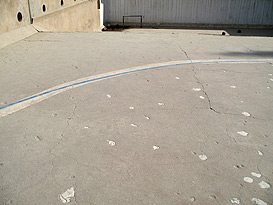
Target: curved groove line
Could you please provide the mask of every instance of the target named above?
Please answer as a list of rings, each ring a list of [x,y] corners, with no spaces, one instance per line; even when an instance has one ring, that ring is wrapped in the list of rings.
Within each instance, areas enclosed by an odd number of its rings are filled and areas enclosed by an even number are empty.
[[[135,67],[106,73],[79,79],[74,81],[59,85],[47,90],[29,97],[23,99],[9,104],[2,107],[0,107],[0,118],[13,113],[29,106],[65,91],[69,89],[75,88],[89,83],[102,80],[120,76],[129,74],[137,72],[150,70],[178,66],[197,64],[207,64],[230,63],[260,63],[273,62],[273,59],[265,60],[222,60],[200,61],[185,61],[173,62],[157,64],[157,66],[153,66],[149,67],[149,65],[140,67]]]

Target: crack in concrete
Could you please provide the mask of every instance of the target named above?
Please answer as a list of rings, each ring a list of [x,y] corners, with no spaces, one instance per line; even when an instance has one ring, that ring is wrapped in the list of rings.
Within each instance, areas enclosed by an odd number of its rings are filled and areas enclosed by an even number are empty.
[[[191,69],[194,74],[193,75],[193,76],[197,82],[202,88],[202,92],[204,93],[207,98],[209,107],[210,110],[218,114],[223,114],[221,113],[214,108],[212,106],[211,101],[209,96],[205,90],[205,88],[203,84],[202,84],[198,78],[197,76],[196,78],[197,72],[195,71],[195,67],[191,64],[192,69]],[[179,46],[180,50],[184,53],[187,59],[192,63],[192,61],[189,57],[186,51],[184,50]]]
[[[230,135],[229,134],[227,127],[227,123],[226,126],[226,135],[234,141],[234,142],[238,144],[237,140],[233,137]]]
[[[263,177],[270,183],[270,181],[268,177],[262,173],[262,172],[259,167],[262,159],[263,159],[261,156],[260,157],[256,166],[256,168],[262,176]],[[258,152],[258,151],[256,148],[255,150]]]
[[[67,121],[67,124],[65,128],[63,130],[60,135],[61,137],[59,141],[49,150],[49,154],[53,156],[53,159],[51,161],[51,166],[50,175],[58,185],[62,186],[53,175],[54,163],[54,159],[58,157],[58,156],[53,153],[53,151],[59,144],[60,146],[61,141],[63,140],[64,134],[67,129],[70,125],[69,121],[73,119],[73,117],[75,114],[75,113],[77,106],[75,102],[74,104],[72,113],[69,118],[68,116],[66,123]],[[70,96],[69,94],[69,98],[70,100]]]
[[[193,76],[198,84],[202,87],[202,91],[207,98],[209,107],[209,109],[215,113],[219,114],[228,115],[240,116],[242,114],[232,113],[221,112],[212,107],[211,99],[210,98],[207,92],[206,91],[204,86],[200,81],[196,75],[197,75],[197,73],[194,66],[192,65],[191,64],[192,69],[191,69],[194,74],[193,75]],[[189,57],[186,51],[184,50],[179,46],[180,50],[184,53],[187,59],[192,63],[192,61]],[[262,120],[264,119],[260,119],[253,117],[255,116],[251,116],[251,118],[258,120]],[[228,71],[231,72],[233,71]]]

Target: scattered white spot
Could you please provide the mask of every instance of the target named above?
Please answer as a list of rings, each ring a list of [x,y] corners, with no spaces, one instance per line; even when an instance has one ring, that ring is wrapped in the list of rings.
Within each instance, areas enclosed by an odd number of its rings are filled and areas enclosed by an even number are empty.
[[[38,141],[42,141],[42,138],[39,136],[35,136],[35,139]]]
[[[70,202],[70,198],[74,197],[75,196],[74,187],[71,187],[71,188],[67,190],[67,191],[60,195],[60,200],[61,198],[62,203],[69,203]]]
[[[222,72],[227,72],[225,70]]]
[[[131,124],[132,127],[139,127],[135,124]]]
[[[144,116],[148,121],[150,118],[151,117],[145,116]]]
[[[214,195],[209,195],[209,198],[211,199],[215,199],[218,198]]]
[[[153,147],[154,150],[158,150],[160,147],[155,145]]]
[[[243,115],[248,117],[252,115],[251,114],[247,112],[242,112]]]
[[[239,102],[243,103],[245,102],[241,101]]]
[[[178,80],[181,78],[178,77],[174,77]]]
[[[113,141],[109,140],[107,140],[110,146],[115,146],[117,144]]]
[[[270,184],[267,183],[263,181],[262,180],[259,184],[260,188],[265,189],[269,189],[270,188]]]
[[[230,202],[233,204],[240,204],[240,199],[236,198],[232,198],[231,200],[230,198]]]
[[[200,99],[205,99],[205,97],[201,96],[200,95]]]
[[[272,74],[268,74],[268,76],[272,76]]]
[[[238,135],[247,136],[248,134],[248,133],[244,131],[240,131],[236,133],[240,134]]]
[[[268,204],[260,199],[256,198],[252,198],[251,201],[257,205],[266,205]]]
[[[134,110],[132,109],[136,109],[133,107],[129,107],[129,109]]]
[[[273,79],[270,79],[270,81],[273,81]]]
[[[239,169],[244,167],[244,165],[236,165],[233,167]]]
[[[230,86],[230,87],[235,89],[237,87],[233,85],[234,86]]]
[[[259,178],[262,176],[261,174],[253,172],[251,172],[252,176]]]
[[[108,98],[111,98],[111,95],[107,95]]]
[[[193,91],[197,91],[197,92],[202,90],[199,88],[193,88]]]
[[[271,87],[269,86],[266,88],[271,89]]]
[[[196,200],[195,197],[191,197],[189,200],[190,202],[194,202]]]
[[[87,126],[84,127],[85,129],[89,129],[89,127]]]
[[[204,161],[207,160],[207,156],[205,155],[199,155],[199,158]]]
[[[158,105],[163,106],[165,104],[163,103],[158,103]]]
[[[248,183],[253,183],[253,179],[249,177],[244,177],[244,181]]]
[[[259,151],[258,150],[258,154],[261,156],[263,156],[263,152]]]

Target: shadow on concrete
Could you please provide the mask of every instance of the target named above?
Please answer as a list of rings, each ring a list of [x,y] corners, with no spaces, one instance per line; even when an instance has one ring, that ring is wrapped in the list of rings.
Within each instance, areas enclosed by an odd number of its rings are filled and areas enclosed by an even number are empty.
[[[230,56],[237,56],[235,57],[242,56],[254,56],[258,57],[256,56],[263,57],[272,57],[273,59],[273,51],[250,51],[248,52],[224,52],[220,53],[221,55]]]
[[[102,27],[102,31],[113,31],[122,32],[122,31],[130,28],[130,26],[125,26],[117,24],[114,25],[108,24],[103,28]]]
[[[229,34],[227,35],[234,36],[252,36],[269,37],[273,37],[273,29],[268,30],[260,29],[225,29],[225,31]]]
[[[251,37],[273,37],[273,30],[264,29],[266,30],[258,29],[221,29],[215,28],[217,29],[213,29],[209,28],[211,29],[205,29],[208,30],[212,30],[216,31],[219,30],[219,32],[218,34],[206,33],[198,33],[199,35],[203,35],[220,36],[234,36]]]

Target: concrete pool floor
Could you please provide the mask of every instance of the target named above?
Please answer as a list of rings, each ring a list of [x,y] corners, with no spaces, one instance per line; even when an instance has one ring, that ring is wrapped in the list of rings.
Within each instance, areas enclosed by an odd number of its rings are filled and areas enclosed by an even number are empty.
[[[121,32],[89,33],[39,33],[0,50],[0,84],[1,88],[0,103],[1,109],[0,128],[1,132],[0,151],[1,204],[61,204],[70,200],[70,204],[163,204],[264,204],[273,204],[272,182],[273,178],[272,148],[273,128],[273,44],[272,37],[250,36],[222,36],[220,30],[167,30],[134,29]],[[65,89],[63,85],[95,79],[99,76],[104,78]],[[23,104],[20,100],[25,99],[38,93],[44,94],[28,100]],[[125,72],[129,72],[123,75],[109,76]],[[56,86],[60,92],[54,96]],[[51,95],[42,91],[51,90]]]

